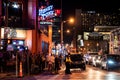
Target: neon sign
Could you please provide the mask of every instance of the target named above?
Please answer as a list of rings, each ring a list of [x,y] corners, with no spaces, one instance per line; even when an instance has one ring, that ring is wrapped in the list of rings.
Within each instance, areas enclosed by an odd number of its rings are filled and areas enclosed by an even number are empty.
[[[43,9],[39,9],[39,14],[38,14],[41,18],[41,20],[44,20],[49,17],[50,18],[52,18],[54,14],[53,5],[51,5]]]

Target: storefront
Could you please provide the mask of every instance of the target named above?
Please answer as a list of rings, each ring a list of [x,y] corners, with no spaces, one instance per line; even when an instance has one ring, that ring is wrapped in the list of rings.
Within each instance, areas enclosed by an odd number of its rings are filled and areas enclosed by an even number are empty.
[[[4,45],[7,45],[8,46],[8,45],[13,45],[16,50],[18,47],[19,49],[23,49],[24,46],[24,49],[28,49],[28,48],[31,49],[31,47],[32,45],[31,44],[32,44],[32,42],[31,39],[28,38],[30,36],[30,33],[29,33],[29,36],[28,35],[27,32],[28,30],[20,30],[20,29],[10,29],[10,28],[8,29],[7,39],[4,38],[4,28],[1,28],[1,49],[3,49],[4,48]],[[5,41],[6,41],[6,42]],[[7,42],[7,43],[6,42]],[[5,44],[6,43],[6,44]]]

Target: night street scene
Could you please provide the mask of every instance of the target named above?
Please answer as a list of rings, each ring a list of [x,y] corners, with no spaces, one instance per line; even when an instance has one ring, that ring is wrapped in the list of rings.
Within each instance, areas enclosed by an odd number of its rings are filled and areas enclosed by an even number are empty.
[[[0,0],[0,80],[120,80],[120,5],[118,1],[114,0],[57,0]]]

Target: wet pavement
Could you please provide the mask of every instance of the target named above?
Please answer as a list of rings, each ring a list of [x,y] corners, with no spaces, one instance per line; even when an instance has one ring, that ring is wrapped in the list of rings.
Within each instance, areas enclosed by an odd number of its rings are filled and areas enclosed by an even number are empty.
[[[101,70],[101,69],[90,66],[87,66],[87,70],[85,71],[83,71],[79,69],[71,69],[72,74],[67,74],[67,76],[64,72],[64,69],[59,71],[59,74],[49,73],[51,72],[46,71],[40,74],[38,74],[27,76],[27,75],[23,77],[19,78],[14,75],[12,77],[8,75],[7,76],[7,77],[0,78],[0,80],[120,80],[120,70],[112,71]],[[4,75],[6,74],[2,75],[2,76],[6,76]]]

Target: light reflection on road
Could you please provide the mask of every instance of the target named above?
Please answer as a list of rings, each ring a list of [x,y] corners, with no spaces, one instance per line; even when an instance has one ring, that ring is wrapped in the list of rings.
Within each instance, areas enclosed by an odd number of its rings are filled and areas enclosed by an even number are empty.
[[[86,78],[92,79],[90,80],[94,79],[98,80],[102,78],[101,77],[105,74],[99,71],[96,71],[92,69],[90,69],[87,74],[88,74],[88,77]]]
[[[111,71],[107,71],[98,69],[88,68],[87,72],[83,73],[86,74],[86,79],[84,80],[120,80],[120,73],[113,72]]]
[[[102,70],[98,68],[90,67],[88,66],[86,71],[82,71],[79,69],[71,69],[72,74],[70,74],[66,75],[64,70],[59,73],[60,74],[52,75],[47,75],[41,74],[43,75],[38,75],[34,76],[35,80],[120,80],[120,73],[115,72],[111,71]],[[26,78],[25,80],[27,80]]]

